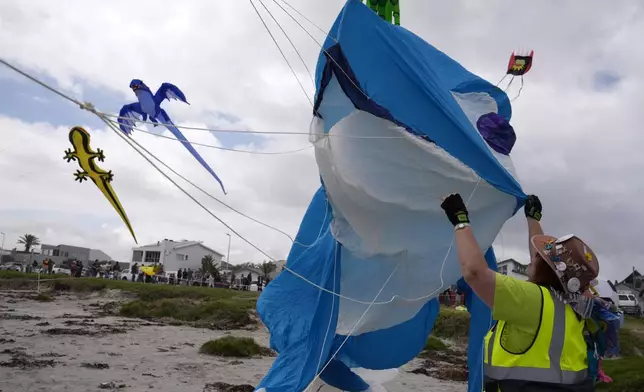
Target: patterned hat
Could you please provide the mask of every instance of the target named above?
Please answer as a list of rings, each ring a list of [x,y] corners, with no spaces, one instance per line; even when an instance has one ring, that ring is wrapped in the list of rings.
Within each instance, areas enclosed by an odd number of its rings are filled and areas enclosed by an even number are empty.
[[[587,289],[592,281],[598,276],[599,270],[599,265],[597,257],[591,249],[579,238],[572,234],[557,238],[546,235],[539,235],[532,237],[531,242],[540,255],[553,270],[557,275],[565,291],[570,294],[581,294]]]

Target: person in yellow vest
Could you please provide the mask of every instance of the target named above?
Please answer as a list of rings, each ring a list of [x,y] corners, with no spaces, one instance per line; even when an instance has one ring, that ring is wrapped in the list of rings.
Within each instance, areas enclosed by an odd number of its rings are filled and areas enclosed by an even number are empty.
[[[444,199],[441,206],[455,229],[455,241],[463,277],[480,299],[490,307],[494,318],[497,322],[485,337],[484,366],[484,390],[497,392],[519,391],[523,392],[544,391],[594,391],[594,382],[588,374],[588,351],[584,336],[585,320],[591,318],[593,301],[583,295],[588,289],[591,281],[597,277],[599,270],[597,257],[587,244],[572,234],[560,238],[544,235],[540,223],[542,208],[538,197],[530,195],[524,208],[528,223],[531,260],[527,270],[528,282],[498,273],[488,267],[470,224],[468,212],[459,194],[451,194]]]

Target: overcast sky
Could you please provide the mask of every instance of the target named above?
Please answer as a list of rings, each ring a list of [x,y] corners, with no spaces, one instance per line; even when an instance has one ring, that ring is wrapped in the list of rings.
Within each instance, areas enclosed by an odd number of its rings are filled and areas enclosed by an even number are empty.
[[[514,102],[512,123],[519,137],[512,155],[525,192],[538,194],[544,203],[544,228],[555,236],[574,232],[586,240],[600,257],[602,276],[621,280],[634,266],[644,270],[643,203],[639,200],[643,190],[644,102],[644,49],[637,40],[644,35],[644,4],[637,0],[613,2],[597,1],[456,1],[402,0],[402,24],[479,75],[495,83],[504,74],[510,53],[516,49],[535,49],[534,64],[520,98]],[[0,57],[106,112],[114,113],[135,98],[128,86],[131,79],[140,78],[154,90],[163,82],[169,81],[183,89],[191,106],[176,102],[162,104],[177,124],[211,128],[307,133],[312,108],[248,1],[160,1],[0,0]],[[73,182],[77,166],[62,159],[70,126],[83,125],[92,133],[92,147],[105,150],[106,160],[100,166],[115,172],[114,186],[142,245],[166,238],[200,240],[225,254],[228,241],[225,228],[191,201],[92,115],[0,65],[0,231],[7,233],[5,248],[13,248],[19,235],[32,232],[45,243],[62,243],[101,249],[116,259],[128,262],[134,242],[111,206],[92,184]],[[294,236],[312,195],[320,184],[312,148],[294,154],[255,155],[195,147],[225,183],[229,194],[224,197],[218,185],[179,143],[135,131],[134,138],[179,172],[238,209]],[[266,152],[288,151],[310,146],[306,135],[240,135],[184,130],[190,141],[241,149]],[[291,245],[288,238],[225,209],[179,180],[200,201],[274,258],[285,258]],[[522,211],[504,226],[495,247],[499,258],[513,257],[527,263],[527,234]],[[302,54],[309,69],[313,72],[320,47],[270,0],[263,0]],[[288,0],[290,4],[327,31],[344,3],[340,0]],[[255,1],[311,97],[315,90],[306,70],[259,2]],[[230,262],[261,261],[267,258],[233,236]],[[298,16],[309,32],[320,42],[325,35]],[[149,129],[169,136],[167,129]]]

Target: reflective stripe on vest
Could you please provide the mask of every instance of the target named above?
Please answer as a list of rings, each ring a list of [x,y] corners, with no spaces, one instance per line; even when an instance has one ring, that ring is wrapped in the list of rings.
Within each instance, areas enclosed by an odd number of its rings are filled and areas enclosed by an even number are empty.
[[[494,380],[519,380],[561,384],[576,384],[585,380],[588,376],[587,365],[587,350],[583,335],[584,322],[579,320],[573,310],[560,301],[553,298],[547,289],[540,287],[542,295],[541,323],[531,346],[524,353],[514,354],[503,348],[501,342],[501,334],[506,323],[500,320],[488,333],[485,339],[486,356],[484,360],[485,375]]]

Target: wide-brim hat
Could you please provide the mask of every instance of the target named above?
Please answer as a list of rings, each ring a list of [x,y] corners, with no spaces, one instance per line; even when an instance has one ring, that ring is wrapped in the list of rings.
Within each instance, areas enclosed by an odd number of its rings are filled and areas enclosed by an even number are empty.
[[[580,294],[584,292],[590,284],[599,275],[599,265],[597,257],[590,247],[578,237],[572,234],[557,238],[547,235],[536,235],[531,238],[531,243],[543,259],[557,275],[565,291],[571,294]]]

